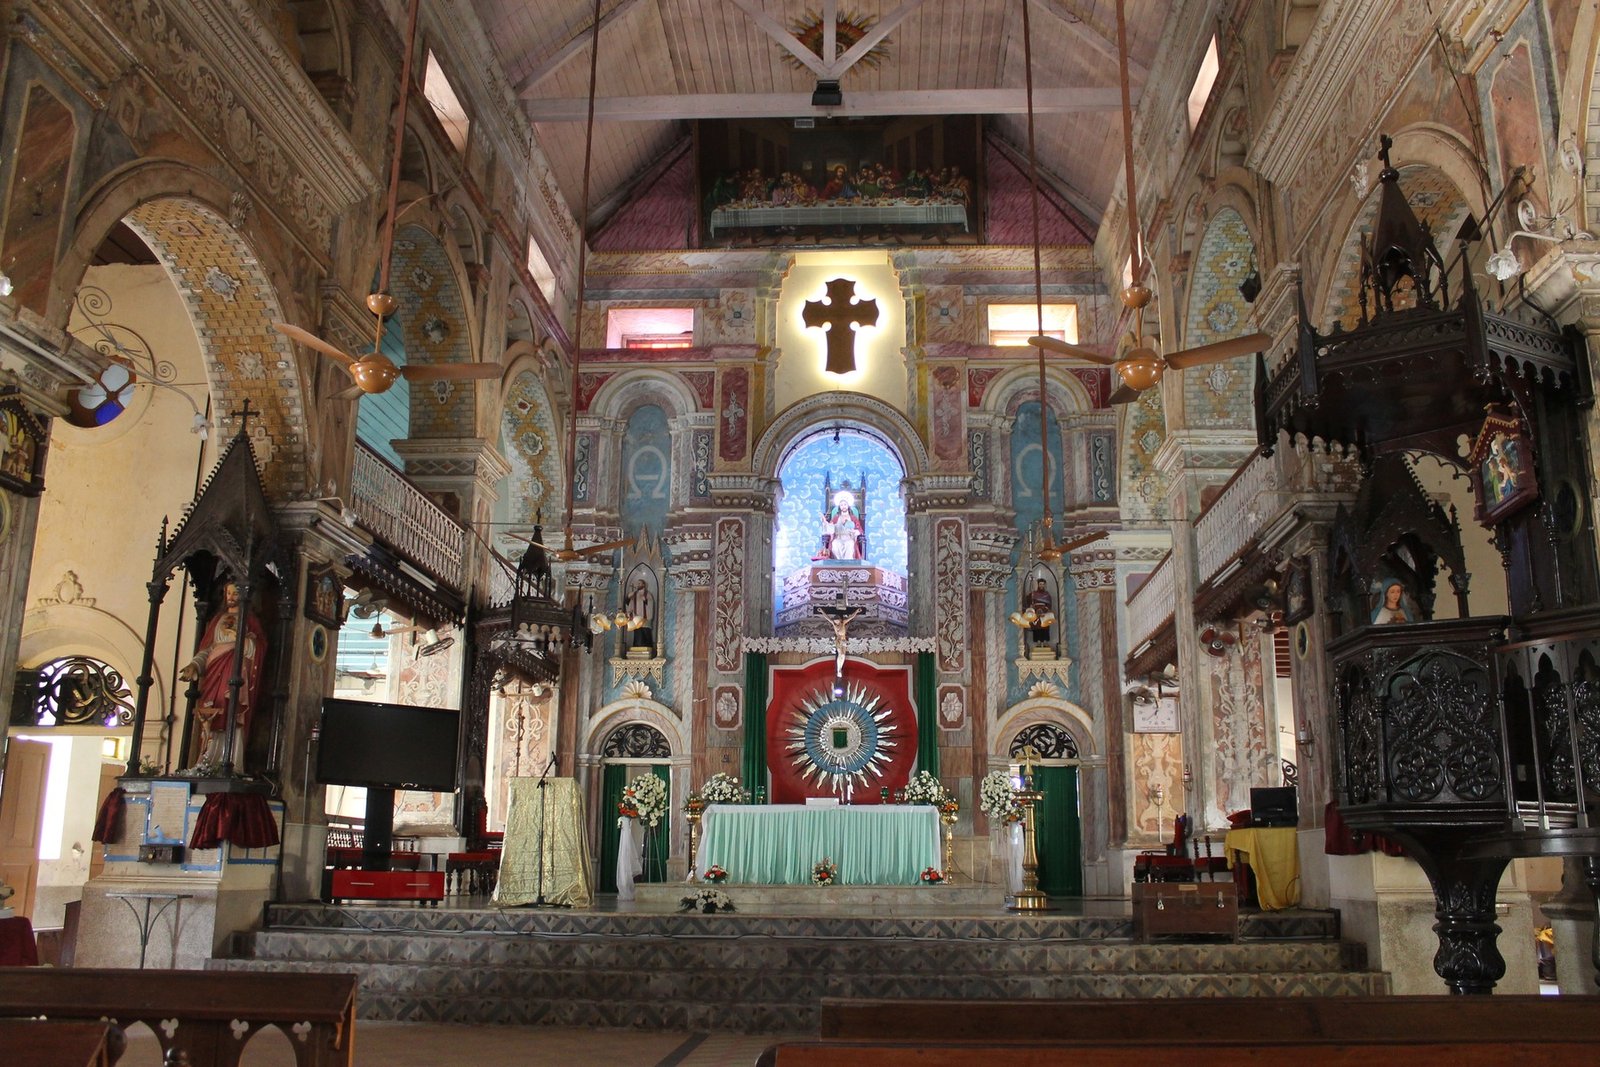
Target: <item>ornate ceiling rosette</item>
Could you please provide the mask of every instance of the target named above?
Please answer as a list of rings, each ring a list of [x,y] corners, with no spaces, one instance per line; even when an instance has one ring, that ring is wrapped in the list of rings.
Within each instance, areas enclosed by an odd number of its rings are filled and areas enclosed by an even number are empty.
[[[772,699],[768,707],[767,738],[771,794],[774,803],[801,803],[808,797],[840,797],[852,803],[879,803],[882,789],[892,794],[904,785],[916,759],[917,729],[908,667],[882,667],[859,660],[847,660],[842,686],[834,687],[832,656],[801,667],[779,667],[772,670]]]
[[[838,54],[843,54],[869,34],[878,22],[878,17],[854,12],[841,12],[836,15],[835,30]],[[823,15],[809,10],[803,16],[792,23],[789,29],[801,44],[827,63],[833,58],[823,55],[825,22]],[[866,52],[858,62],[862,66],[875,69],[889,56],[886,38]],[[785,50],[781,50],[782,57],[790,66],[800,69],[803,65],[800,60]]]

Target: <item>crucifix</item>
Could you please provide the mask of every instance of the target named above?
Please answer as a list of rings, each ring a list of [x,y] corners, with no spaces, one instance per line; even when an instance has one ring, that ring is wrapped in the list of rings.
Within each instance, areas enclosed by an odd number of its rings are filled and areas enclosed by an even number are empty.
[[[836,278],[826,283],[826,299],[809,301],[803,306],[802,315],[806,327],[826,330],[826,372],[838,374],[853,373],[856,369],[854,346],[856,328],[862,326],[876,326],[879,316],[878,304],[875,299],[859,300],[855,298],[855,281],[845,278]]]
[[[864,607],[848,608],[845,593],[841,590],[839,595],[833,603],[814,607],[814,612],[828,619],[833,629],[835,648],[835,673],[834,680],[836,695],[842,683],[847,641],[847,629],[850,622],[867,613]]]

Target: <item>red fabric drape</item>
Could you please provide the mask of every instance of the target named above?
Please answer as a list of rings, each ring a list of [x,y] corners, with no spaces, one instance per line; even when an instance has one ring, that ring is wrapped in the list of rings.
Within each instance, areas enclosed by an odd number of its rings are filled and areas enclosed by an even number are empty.
[[[118,840],[122,837],[122,820],[124,812],[126,792],[119,785],[109,792],[99,809],[92,833],[92,841],[101,843]]]
[[[35,936],[29,919],[18,916],[0,919],[0,966],[36,966],[38,962]]]
[[[1330,800],[1325,807],[1325,855],[1356,855],[1376,851],[1392,856],[1404,856],[1404,850],[1401,845],[1379,834],[1353,830],[1339,812],[1336,802]]]
[[[213,793],[208,796],[196,821],[189,847],[195,849],[218,848],[225,840],[243,848],[264,848],[279,844],[278,828],[267,799],[264,795],[248,793]]]

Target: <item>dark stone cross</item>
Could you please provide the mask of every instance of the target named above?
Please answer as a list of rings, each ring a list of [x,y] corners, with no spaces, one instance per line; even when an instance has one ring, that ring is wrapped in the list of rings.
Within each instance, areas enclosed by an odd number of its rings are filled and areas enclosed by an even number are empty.
[[[849,326],[877,325],[880,310],[875,299],[855,301],[855,281],[839,277],[826,283],[827,301],[808,301],[803,308],[803,321],[808,328],[825,328],[827,349],[826,372],[846,375],[856,370],[854,350],[855,331]]]

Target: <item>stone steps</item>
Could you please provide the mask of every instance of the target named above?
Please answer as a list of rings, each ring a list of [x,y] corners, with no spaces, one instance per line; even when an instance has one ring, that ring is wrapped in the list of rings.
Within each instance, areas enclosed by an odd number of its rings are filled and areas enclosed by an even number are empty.
[[[1241,916],[1239,935],[1268,940],[1142,944],[1131,941],[1132,923],[1119,906],[1101,906],[1107,914],[867,916],[835,913],[792,916],[735,913],[718,915],[395,907],[339,908],[308,904],[272,906],[267,928],[252,935],[245,958],[214,963],[229,970],[354,972],[361,979],[358,1013],[368,1019],[762,1032],[813,1032],[822,997],[1008,999],[1098,997],[1377,995],[1389,992],[1387,975],[1367,970],[1361,947],[1339,942],[1337,913],[1305,911]]]

